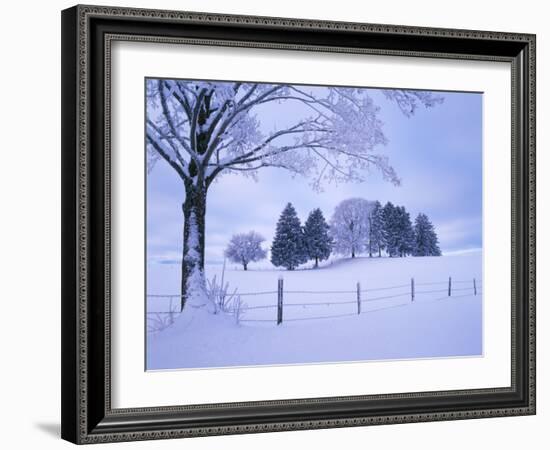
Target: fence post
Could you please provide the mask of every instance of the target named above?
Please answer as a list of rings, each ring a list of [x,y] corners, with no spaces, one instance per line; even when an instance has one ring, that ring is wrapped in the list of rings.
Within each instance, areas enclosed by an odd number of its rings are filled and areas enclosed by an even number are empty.
[[[277,325],[281,324],[283,320],[283,278],[279,278],[278,281],[278,294],[277,315]]]
[[[448,286],[448,296],[451,296],[451,288],[452,284],[451,277],[449,277]]]
[[[476,280],[477,279],[473,278],[473,284],[474,294],[476,297],[477,293]]]
[[[357,284],[357,314],[360,315],[361,313],[361,286],[359,282]]]
[[[415,289],[414,278],[415,277],[411,278],[411,302],[414,302],[415,294]]]
[[[279,312],[281,300],[280,278],[279,278],[277,282],[277,318],[276,320],[278,326],[279,324],[279,316],[280,316]]]

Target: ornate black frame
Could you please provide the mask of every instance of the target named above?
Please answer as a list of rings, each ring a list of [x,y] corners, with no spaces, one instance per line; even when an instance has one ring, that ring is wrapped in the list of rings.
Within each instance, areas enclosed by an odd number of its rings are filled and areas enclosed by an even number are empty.
[[[75,6],[62,13],[62,438],[77,443],[89,443],[350,426],[535,414],[535,35],[522,34],[244,16],[90,6]],[[504,388],[273,401],[128,409],[111,409],[110,395],[110,43],[114,40],[137,40],[162,43],[183,42],[201,44],[463,59],[506,61],[512,64],[512,259],[511,263],[512,277],[512,385]]]

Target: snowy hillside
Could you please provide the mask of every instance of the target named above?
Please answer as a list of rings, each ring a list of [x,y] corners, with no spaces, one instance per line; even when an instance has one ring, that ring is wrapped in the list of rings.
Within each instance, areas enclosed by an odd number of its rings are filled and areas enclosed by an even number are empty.
[[[232,265],[227,268],[224,276],[232,291],[236,289],[245,304],[240,323],[236,323],[233,317],[223,314],[213,315],[203,310],[186,311],[175,319],[175,323],[162,331],[147,334],[147,366],[149,370],[162,369],[310,363],[482,355],[482,253],[476,253],[437,257],[377,258],[360,258],[335,261],[315,270],[308,269],[291,271],[263,268],[259,270],[252,264],[247,271]],[[148,264],[148,294],[178,294],[180,266],[168,264]],[[276,325],[277,285],[279,277],[283,277],[283,324]],[[169,306],[169,298],[148,297],[148,312],[165,311]],[[206,266],[206,276],[221,278],[222,265]],[[357,283],[360,283],[361,315],[357,312]],[[411,299],[411,278],[415,278],[415,299]],[[448,296],[448,278],[451,277],[451,297]],[[477,295],[474,295],[473,278],[476,278]]]

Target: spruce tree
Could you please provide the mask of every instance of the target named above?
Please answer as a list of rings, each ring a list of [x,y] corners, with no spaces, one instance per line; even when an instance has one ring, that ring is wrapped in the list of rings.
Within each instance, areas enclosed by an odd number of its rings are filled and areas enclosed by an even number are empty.
[[[382,217],[383,229],[382,233],[386,251],[389,257],[393,257],[398,255],[398,224],[396,207],[391,202],[387,202],[382,209]]]
[[[409,255],[413,252],[414,246],[414,233],[409,213],[406,210],[404,206],[399,206],[395,208],[396,214],[395,226],[396,230],[396,240],[397,254],[401,257]]]
[[[288,203],[281,214],[276,227],[276,232],[271,249],[271,261],[274,266],[280,267],[284,267],[288,270],[293,270],[298,266],[307,261],[307,255],[304,243],[304,239],[303,230],[296,212],[291,203]]]
[[[437,235],[434,228],[427,215],[421,213],[415,218],[414,235],[414,245],[413,256],[441,256],[441,251],[439,247]]]
[[[319,261],[327,260],[331,253],[332,247],[332,240],[329,234],[329,226],[326,221],[321,210],[317,208],[310,213],[304,225],[304,240],[306,252],[308,257],[315,260],[315,268],[317,268]]]
[[[385,246],[384,239],[384,235],[383,210],[382,206],[379,201],[376,201],[373,209],[369,217],[369,256],[371,257],[374,252],[378,252],[378,257],[381,257],[381,253]]]

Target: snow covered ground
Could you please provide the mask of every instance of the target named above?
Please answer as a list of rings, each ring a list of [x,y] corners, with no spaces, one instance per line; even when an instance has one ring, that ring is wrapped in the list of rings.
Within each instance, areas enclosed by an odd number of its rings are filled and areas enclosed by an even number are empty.
[[[203,309],[187,310],[176,318],[174,324],[160,332],[150,332],[147,336],[147,369],[152,370],[163,369],[292,364],[418,358],[473,356],[482,355],[482,253],[473,253],[439,257],[375,258],[365,257],[333,261],[316,270],[307,269],[288,271],[252,264],[247,272],[234,265],[226,267],[225,280],[229,282],[231,291],[236,288],[249,309],[244,311],[241,322],[237,324],[232,316],[223,314],[213,315]],[[178,294],[180,266],[172,264],[150,264],[148,268],[148,294]],[[280,276],[284,281],[283,324],[276,325],[277,281]],[[148,311],[167,311],[169,306],[169,298],[148,297]],[[207,278],[221,277],[222,265],[206,266]],[[361,290],[361,315],[357,314],[357,282]],[[415,300],[411,301],[411,277],[415,282]],[[452,277],[452,296],[448,297],[448,278]],[[477,283],[477,295],[474,295],[473,278]]]

